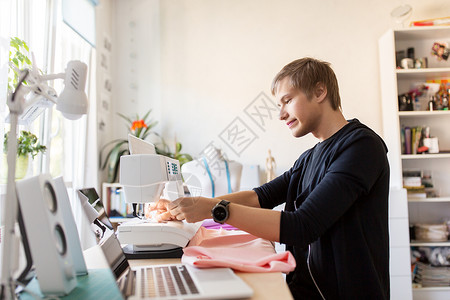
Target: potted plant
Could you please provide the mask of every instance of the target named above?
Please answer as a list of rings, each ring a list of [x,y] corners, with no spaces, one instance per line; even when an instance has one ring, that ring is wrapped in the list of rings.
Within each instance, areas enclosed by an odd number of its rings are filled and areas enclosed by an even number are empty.
[[[17,37],[12,37],[10,40],[9,63],[8,82],[8,91],[11,92],[15,89],[19,81],[19,70],[32,67],[32,62],[28,56],[29,54],[29,48],[26,42]],[[43,153],[46,151],[46,147],[38,143],[38,139],[35,135],[28,131],[21,131],[17,141],[18,145],[17,147],[16,170],[16,179],[21,179],[26,175],[28,167],[29,156],[31,155],[32,159],[40,152]],[[7,173],[7,161],[6,157],[7,149],[8,134],[5,132],[3,143],[3,161],[4,169],[2,173],[2,181],[6,181]],[[23,84],[27,84],[25,80]]]
[[[164,139],[161,138],[162,143],[162,147],[157,147],[155,146],[157,153],[166,156],[176,159],[180,162],[180,166],[187,162],[191,161],[193,160],[192,156],[186,153],[181,153],[182,148],[182,144],[179,142],[175,141],[175,152],[171,152],[169,146],[165,143]]]
[[[17,139],[17,147],[16,170],[16,179],[22,179],[27,173],[29,157],[31,156],[32,160],[39,153],[44,153],[46,150],[46,146],[42,145],[38,142],[38,138],[32,133],[28,131],[22,130],[19,135]],[[3,158],[4,160],[2,165],[7,166],[7,161],[6,156],[8,147],[7,146],[9,133],[4,133],[3,154],[4,152]],[[7,169],[5,166],[4,178],[7,179]]]
[[[169,147],[162,137],[151,129],[157,125],[157,121],[151,121],[149,117],[151,110],[149,110],[141,119],[138,114],[133,118],[128,117],[120,113],[117,114],[126,121],[128,132],[137,137],[144,140],[152,134],[156,136],[160,141],[160,143],[155,145],[155,149],[157,153],[163,155],[179,160],[181,165],[186,162],[192,160],[192,157],[188,154],[181,153],[182,145],[177,142],[175,146],[175,152],[171,152]],[[128,140],[124,138],[112,140],[103,146],[100,152],[99,161],[101,170],[107,170],[107,181],[112,183],[116,181],[119,168],[120,156],[129,154],[128,144]]]

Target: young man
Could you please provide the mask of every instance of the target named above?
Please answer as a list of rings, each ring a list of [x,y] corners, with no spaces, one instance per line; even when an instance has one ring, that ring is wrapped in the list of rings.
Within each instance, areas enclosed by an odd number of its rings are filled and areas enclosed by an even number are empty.
[[[212,217],[221,222],[225,222],[259,237],[284,243],[296,258],[297,266],[294,272],[287,275],[287,282],[295,299],[389,299],[389,251],[388,218],[389,167],[386,154],[388,150],[381,138],[373,131],[355,119],[347,121],[342,114],[337,79],[329,64],[312,58],[303,58],[286,65],[275,77],[272,84],[272,91],[280,108],[280,119],[285,122],[294,137],[301,137],[311,132],[320,142],[302,154],[291,169],[273,180],[251,191],[243,191],[212,199],[199,197],[195,198],[181,198],[171,202],[161,200],[152,208],[159,211],[160,220],[176,219],[194,222]],[[270,209],[285,202],[285,211],[275,211]]]

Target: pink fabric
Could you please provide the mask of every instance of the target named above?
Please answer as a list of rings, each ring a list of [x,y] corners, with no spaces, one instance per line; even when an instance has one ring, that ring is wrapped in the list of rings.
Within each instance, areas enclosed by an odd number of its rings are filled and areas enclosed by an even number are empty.
[[[216,222],[212,219],[207,219],[203,221],[202,226],[208,229],[218,229],[222,228],[228,230],[237,230],[237,228],[225,223],[226,224],[221,224]]]
[[[238,271],[247,272],[279,272],[288,273],[294,270],[296,265],[293,255],[288,251],[280,253],[276,253],[272,243],[239,230],[233,231],[207,229],[201,226],[196,234],[191,240],[188,246],[183,249],[184,253],[182,257],[182,262],[191,264],[199,268],[220,267],[228,267]]]

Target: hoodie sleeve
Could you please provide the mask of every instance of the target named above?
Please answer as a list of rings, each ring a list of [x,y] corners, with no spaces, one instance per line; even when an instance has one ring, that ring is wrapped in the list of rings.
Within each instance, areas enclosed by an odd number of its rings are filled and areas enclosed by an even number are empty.
[[[258,198],[261,208],[271,209],[278,205],[283,203],[286,201],[287,193],[289,185],[292,172],[293,168],[269,182],[257,188],[252,189],[258,194]]]

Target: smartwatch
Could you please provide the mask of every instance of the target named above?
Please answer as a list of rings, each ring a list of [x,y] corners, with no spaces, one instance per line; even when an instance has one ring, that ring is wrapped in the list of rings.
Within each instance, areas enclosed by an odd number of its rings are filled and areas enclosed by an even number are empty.
[[[215,205],[211,211],[211,215],[212,215],[214,221],[221,224],[225,223],[229,216],[229,210],[228,205],[229,207],[230,202],[225,200],[221,200],[220,202]]]

